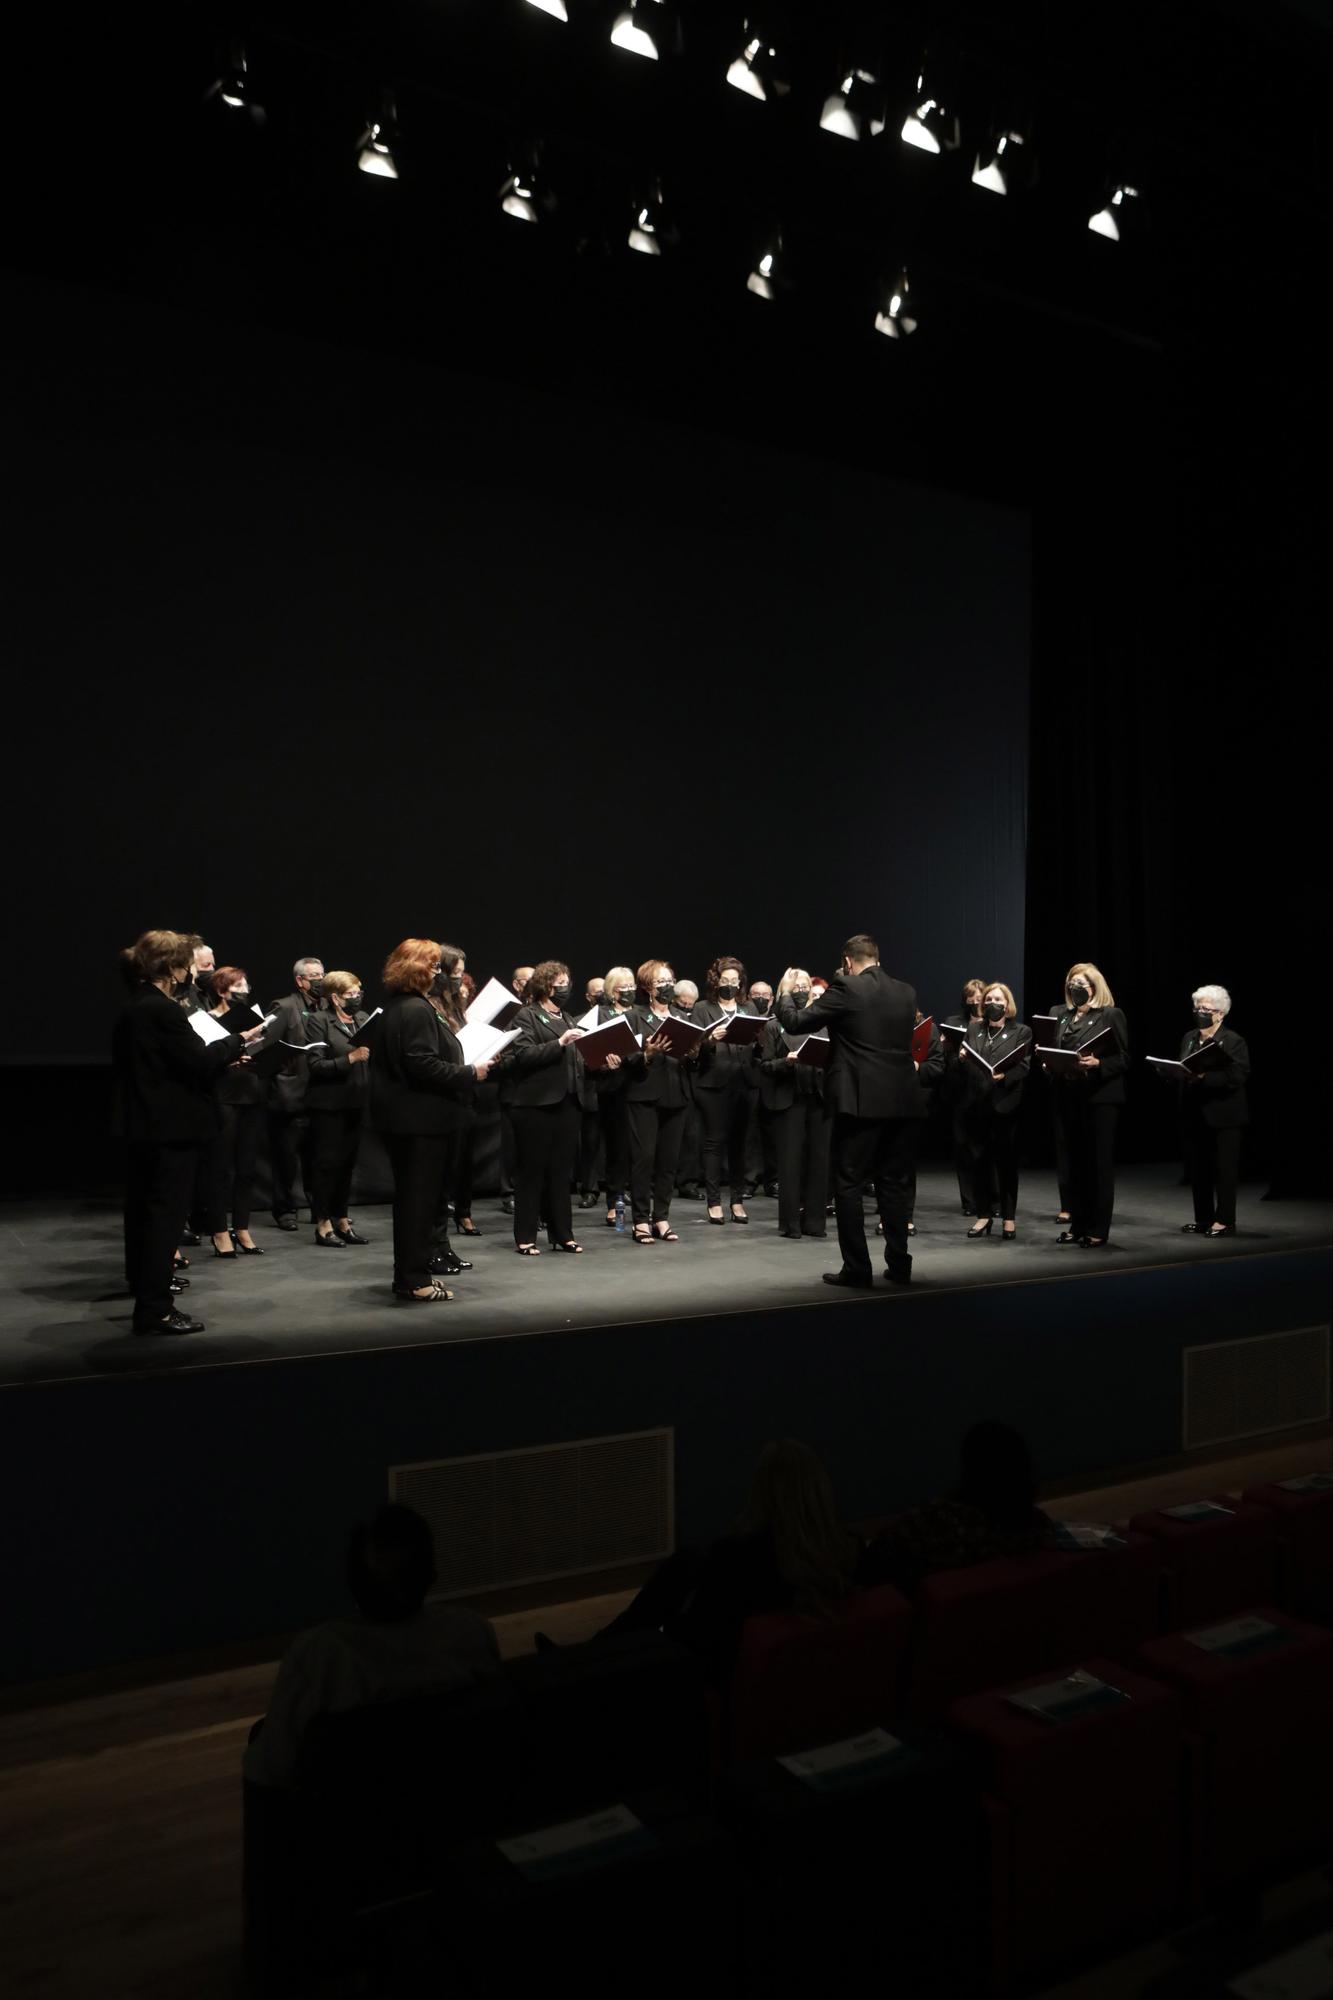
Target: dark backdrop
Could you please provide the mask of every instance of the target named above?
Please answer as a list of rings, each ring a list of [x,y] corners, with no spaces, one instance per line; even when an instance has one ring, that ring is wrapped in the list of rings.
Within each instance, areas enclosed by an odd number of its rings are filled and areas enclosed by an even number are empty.
[[[23,330],[25,398],[11,419],[8,463],[24,503],[11,535],[11,629],[26,715],[10,739],[17,934],[35,934],[57,909],[76,916],[78,976],[17,984],[5,1050],[10,1060],[102,1057],[115,998],[114,952],[148,924],[196,928],[265,995],[284,990],[297,952],[360,971],[372,991],[386,950],[404,934],[458,941],[479,975],[547,955],[567,957],[578,977],[660,954],[697,979],[723,950],[775,982],[789,961],[831,973],[844,935],[868,927],[929,1009],[950,1008],[963,976],[1022,978],[1026,785],[1029,532],[1025,513],[833,464],[454,374],[92,293],[7,280],[6,321]]]

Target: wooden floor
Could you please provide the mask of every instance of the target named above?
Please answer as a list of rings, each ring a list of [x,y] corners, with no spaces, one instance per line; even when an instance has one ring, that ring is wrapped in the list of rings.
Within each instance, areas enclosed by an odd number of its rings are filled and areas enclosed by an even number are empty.
[[[151,2000],[236,2000],[244,1993],[240,1957],[240,1761],[249,1726],[263,1708],[276,1666],[270,1661],[148,1685],[69,1691],[61,1700],[12,1698],[0,1714],[0,1991],[44,2000],[151,1995]],[[1287,1477],[1329,1464],[1329,1439],[1325,1437],[1047,1501],[1048,1509],[1061,1518],[1109,1520],[1206,1493],[1234,1492],[1254,1479]],[[628,1601],[624,1592],[495,1618],[506,1657],[530,1651],[534,1628],[569,1644],[595,1632]],[[1116,1990],[1091,1981],[1067,1989],[1071,1998]]]

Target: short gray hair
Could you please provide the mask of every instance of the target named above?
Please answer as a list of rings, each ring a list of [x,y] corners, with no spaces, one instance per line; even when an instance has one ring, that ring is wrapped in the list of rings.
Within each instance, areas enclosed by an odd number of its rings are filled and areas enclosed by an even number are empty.
[[[1202,1002],[1211,1011],[1225,1016],[1229,1013],[1231,1006],[1231,997],[1226,989],[1219,985],[1211,984],[1197,987],[1190,998],[1196,1002]]]
[[[314,956],[300,957],[293,963],[293,979],[311,976],[310,968],[318,966],[322,973],[323,967],[323,961],[319,958]]]

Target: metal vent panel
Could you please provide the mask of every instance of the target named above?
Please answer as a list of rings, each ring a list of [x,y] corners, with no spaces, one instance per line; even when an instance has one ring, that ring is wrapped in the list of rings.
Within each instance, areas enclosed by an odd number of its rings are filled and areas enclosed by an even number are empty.
[[[674,1430],[665,1429],[389,1468],[390,1497],[418,1510],[432,1526],[439,1577],[434,1596],[449,1598],[658,1560],[672,1551],[674,1514]]]
[[[1189,1450],[1323,1422],[1330,1415],[1330,1327],[1321,1325],[1188,1348],[1183,1353],[1183,1448]]]

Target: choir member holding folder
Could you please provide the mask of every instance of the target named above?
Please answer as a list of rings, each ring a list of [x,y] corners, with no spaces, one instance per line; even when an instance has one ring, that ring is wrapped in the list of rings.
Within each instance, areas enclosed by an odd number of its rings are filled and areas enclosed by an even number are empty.
[[[629,1062],[626,1089],[630,1139],[630,1175],[634,1241],[640,1244],[679,1240],[668,1220],[687,1101],[683,1070],[696,1061],[703,1031],[696,1025],[679,1023],[671,1008],[676,994],[674,969],[665,961],[647,961],[637,969],[637,982],[648,1003],[636,1016],[635,1027],[644,1039],[641,1053]],[[671,1036],[675,1025],[690,1032],[677,1034],[674,1051]]]
[[[1057,1117],[1061,1123],[1070,1180],[1070,1224],[1056,1240],[1086,1248],[1104,1248],[1109,1240],[1114,1204],[1114,1145],[1119,1112],[1125,1100],[1124,1080],[1129,1056],[1126,1021],[1098,967],[1086,961],[1071,966],[1065,980],[1065,1005],[1057,1022],[1055,1056],[1045,1064],[1053,1074]]]
[[[571,1190],[577,1167],[581,1122],[582,1067],[575,1045],[583,1032],[567,1009],[572,995],[569,968],[560,961],[544,961],[533,968],[528,986],[529,1000],[512,1019],[518,1036],[507,1056],[508,1093],[514,1140],[514,1231],[516,1252],[528,1257],[541,1254],[535,1239],[540,1219],[545,1218],[551,1249],[577,1254],[582,1250],[573,1233]]]
[[[788,1034],[776,1018],[766,1019],[758,1057],[759,1103],[772,1135],[776,1166],[779,1234],[786,1238],[825,1237],[829,1181],[829,1125],[824,1113],[822,1069],[811,1061],[799,1062],[800,1034]],[[810,1002],[810,974],[801,968],[788,968],[779,983],[778,998],[789,997],[793,1006],[803,1010]]]
[[[981,997],[981,1020],[971,1023],[957,1063],[962,1089],[962,1125],[968,1175],[974,1190],[994,1190],[1002,1223],[1002,1241],[1012,1241],[1016,1233],[1019,1120],[1017,1116],[1029,1067],[1032,1033],[1029,1027],[1018,1023],[1016,1002],[1010,988],[1004,982],[991,982]],[[991,1235],[993,1215],[986,1211],[966,1233],[972,1239]]]
[[[351,1186],[369,1090],[368,1069],[371,1052],[367,1041],[357,1039],[371,1017],[363,1005],[362,980],[351,971],[337,970],[326,973],[322,990],[328,1010],[322,1023],[326,1038],[309,1043],[306,1107],[310,1122],[310,1171],[317,1246],[341,1249],[369,1241],[353,1228],[348,1213]]]
[[[747,1001],[745,968],[739,958],[722,956],[713,961],[706,976],[706,991],[692,1017],[710,1030],[701,1047],[695,1084],[703,1131],[704,1181],[709,1223],[725,1224],[721,1201],[721,1183],[724,1151],[726,1155],[732,1223],[747,1224],[750,1219],[744,1208],[746,1153],[756,1041],[730,1043],[725,1037],[733,1021],[742,1016],[757,1019]]]
[[[592,1072],[601,1127],[607,1226],[615,1227],[617,1201],[629,1193],[629,1125],[626,1087],[631,1073],[624,1054],[611,1053],[600,1068]],[[613,966],[605,976],[602,999],[597,1006],[597,1025],[604,1026],[621,1020],[632,1033],[636,1033],[634,1011],[637,987],[636,974],[626,966]]]
[[[949,1107],[953,1159],[958,1184],[961,1212],[969,1217],[985,1210],[989,1196],[987,1190],[974,1188],[972,1159],[965,1128],[965,1104],[964,1081],[959,1071],[960,1048],[967,1032],[980,1018],[985,982],[978,978],[969,978],[964,982],[958,1011],[945,1017],[940,1025],[944,1067],[940,1083],[940,1098]]]
[[[220,1121],[200,1181],[207,1210],[205,1225],[212,1237],[216,1257],[263,1254],[250,1233],[253,1187],[266,1092],[265,1081],[252,1064],[229,1064],[214,1080],[214,1095]],[[213,971],[210,991],[213,1003],[207,1010],[226,1032],[250,1033],[264,1025],[258,1009],[252,1003],[249,977],[242,967],[225,966]]]
[[[439,1302],[453,1295],[432,1276],[432,1236],[454,1164],[463,1124],[462,1111],[489,1070],[487,1062],[467,1063],[444,1006],[448,979],[439,942],[428,939],[403,939],[386,960],[383,977],[388,996],[370,1070],[374,1122],[385,1141],[394,1177],[393,1224],[394,1254],[393,1296],[405,1302]]]
[[[1191,997],[1195,1023],[1180,1045],[1180,1092],[1191,1166],[1194,1219],[1184,1230],[1213,1238],[1236,1233],[1236,1199],[1241,1132],[1248,1122],[1247,1085],[1250,1063],[1246,1041],[1224,1024],[1232,1003],[1228,991],[1218,984],[1198,988]]]
[[[202,1322],[175,1310],[172,1283],[176,1249],[202,1149],[210,1145],[218,1125],[212,1082],[221,1069],[243,1058],[243,1037],[220,1029],[205,1040],[178,1003],[191,969],[191,938],[169,930],[145,931],[122,955],[122,968],[131,992],[114,1030],[113,1058],[120,1093],[128,1155],[124,1216],[126,1278],[135,1299],[133,1325],[135,1333],[183,1334],[203,1330]]]

